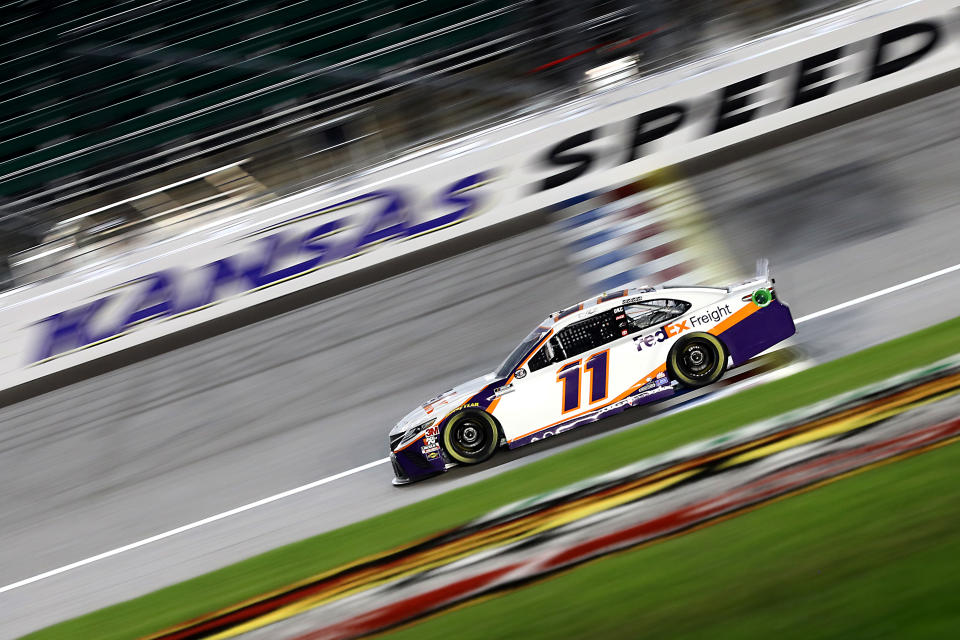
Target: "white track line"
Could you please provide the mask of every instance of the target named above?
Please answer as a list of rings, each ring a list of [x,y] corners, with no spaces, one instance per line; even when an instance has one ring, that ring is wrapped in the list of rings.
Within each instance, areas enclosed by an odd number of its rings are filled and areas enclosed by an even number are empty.
[[[348,470],[277,494],[170,530],[52,570],[0,587],[0,594],[124,553],[227,518],[289,497],[389,462],[389,458],[383,458]],[[836,312],[888,294],[914,286],[952,272],[960,270],[960,263],[946,268],[807,315],[795,320],[795,325]]]
[[[795,320],[795,325],[836,312],[888,294],[908,288],[947,274],[960,270],[960,263],[940,270],[878,291],[870,294],[865,295],[817,312],[812,313]]]
[[[0,587],[0,593],[10,591],[93,563],[185,532],[303,492],[388,462],[390,458],[383,458],[354,468],[277,494],[167,531],[52,570],[34,576],[5,586]]]

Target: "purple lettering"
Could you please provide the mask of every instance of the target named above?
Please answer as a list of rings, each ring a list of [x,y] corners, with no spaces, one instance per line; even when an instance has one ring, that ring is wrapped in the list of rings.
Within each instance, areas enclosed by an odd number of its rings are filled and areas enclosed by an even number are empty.
[[[352,247],[351,254],[362,250],[372,245],[406,234],[409,228],[408,211],[405,200],[400,191],[377,191],[353,199],[357,201],[376,199],[386,199],[383,207],[371,216],[360,235],[356,245]]]
[[[477,213],[480,207],[481,198],[470,193],[477,190],[484,183],[491,179],[489,172],[482,172],[465,177],[451,185],[438,195],[438,206],[443,207],[448,205],[459,206],[456,210],[411,226],[407,229],[406,236],[412,237],[435,231],[441,228],[455,224],[464,220]]]
[[[142,278],[141,281],[148,283],[141,291],[138,299],[133,309],[121,325],[124,330],[132,326],[158,316],[168,315],[174,313],[174,281],[172,273],[161,271]]]
[[[202,287],[198,290],[197,295],[188,301],[178,306],[175,313],[179,314],[195,310],[216,302],[223,297],[220,293],[221,289],[236,280],[238,272],[234,264],[235,257],[218,260],[199,268],[210,272],[210,276],[204,279]]]
[[[32,360],[34,362],[45,360],[68,351],[79,348],[96,341],[90,334],[89,325],[100,309],[106,304],[111,296],[107,296],[85,305],[62,312],[49,317],[38,323],[43,332],[39,346]]]

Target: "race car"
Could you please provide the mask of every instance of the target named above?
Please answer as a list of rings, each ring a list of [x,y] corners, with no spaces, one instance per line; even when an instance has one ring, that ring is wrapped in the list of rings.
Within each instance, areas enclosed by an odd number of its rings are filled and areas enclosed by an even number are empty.
[[[512,449],[553,436],[637,406],[647,404],[717,382],[728,368],[737,366],[796,333],[789,307],[778,300],[765,265],[760,267],[756,278],[728,287],[639,287],[608,292],[549,315],[507,357],[495,371],[438,394],[404,417],[388,434],[396,486],[444,472],[453,466],[478,464],[490,458],[500,446]]]

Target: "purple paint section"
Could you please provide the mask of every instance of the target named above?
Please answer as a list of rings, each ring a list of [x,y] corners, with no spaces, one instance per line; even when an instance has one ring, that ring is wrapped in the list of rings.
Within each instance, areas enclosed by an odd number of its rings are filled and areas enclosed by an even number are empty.
[[[494,390],[505,385],[508,378],[500,378],[487,385],[480,391],[475,394],[464,403],[467,405],[478,404],[480,409],[486,411],[492,402],[496,397],[494,394]],[[438,425],[442,428],[445,427],[446,419]],[[536,345],[539,347],[540,343]]]
[[[735,367],[770,347],[793,335],[797,332],[788,306],[776,300],[728,329],[719,335],[729,351]]]
[[[426,457],[421,450],[423,439],[400,451],[391,453],[391,458],[398,483],[412,482],[445,471],[445,463],[442,453],[437,451],[437,457],[431,460]]]

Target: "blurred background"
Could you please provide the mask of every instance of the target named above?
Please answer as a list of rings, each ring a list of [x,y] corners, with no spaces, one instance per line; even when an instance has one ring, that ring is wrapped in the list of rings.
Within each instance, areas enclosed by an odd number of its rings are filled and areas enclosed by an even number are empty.
[[[681,163],[548,206],[533,222],[460,241],[453,249],[376,269],[350,287],[317,288],[281,313],[262,311],[225,331],[212,329],[178,348],[161,348],[5,394],[0,411],[0,583],[6,585],[386,456],[387,430],[410,409],[447,387],[491,370],[546,314],[626,282],[726,284],[751,274],[756,258],[770,258],[780,294],[797,318],[953,265],[960,226],[960,123],[953,77],[915,96],[818,130],[735,151],[712,163]],[[216,5],[193,0],[28,2],[3,2],[0,43],[0,308],[7,333],[29,325],[19,305],[38,297],[54,305],[58,284],[140,264],[144,250],[170,240],[192,243],[255,209],[320,187],[334,189],[374,179],[376,170],[453,145],[459,140],[699,63],[697,74],[710,72],[712,60],[814,20],[843,26],[849,9],[873,4],[841,0],[528,0],[521,2],[429,0],[226,0]],[[402,492],[391,489],[389,464],[311,497],[271,505],[246,519],[226,520],[200,533],[0,594],[7,604],[0,636],[11,637],[209,571],[245,557],[488,477],[547,448]],[[809,362],[826,361],[959,315],[956,272],[920,289],[909,289],[804,325],[796,341]]]
[[[43,2],[9,2],[4,8],[0,138],[0,220],[2,235],[0,282],[4,288],[23,285],[163,239],[190,232],[204,222],[347,176],[475,130],[547,108],[663,68],[705,56],[850,3],[842,0],[745,0],[714,2],[528,0],[524,2],[365,1],[343,3],[238,1],[211,8],[190,1],[102,2],[76,0],[50,11]]]

